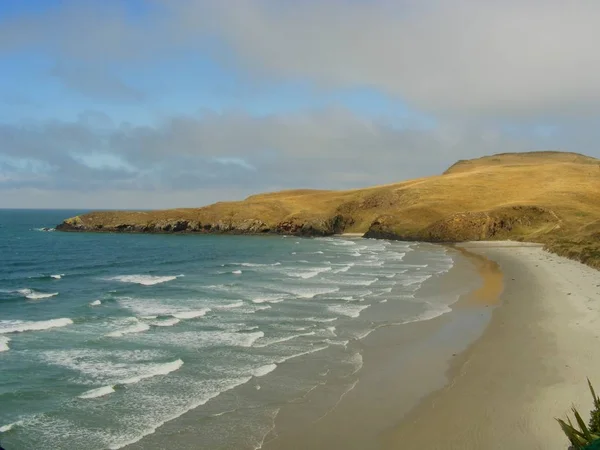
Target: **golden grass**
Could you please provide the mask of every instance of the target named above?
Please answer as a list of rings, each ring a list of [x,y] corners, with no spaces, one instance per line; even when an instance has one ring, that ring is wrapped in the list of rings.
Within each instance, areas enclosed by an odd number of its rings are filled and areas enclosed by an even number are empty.
[[[78,218],[85,229],[96,229],[100,223],[105,231],[123,224],[145,224],[163,221],[184,220],[206,224],[226,223],[232,226],[247,221],[261,221],[271,232],[277,232],[282,223],[306,223],[328,220],[338,216],[346,218],[345,232],[368,232],[371,237],[386,236],[412,240],[449,241],[488,239],[514,239],[545,243],[548,249],[600,268],[600,160],[579,154],[559,152],[533,152],[495,155],[456,163],[443,174],[394,184],[346,191],[296,190],[255,195],[238,202],[220,202],[206,207],[145,212],[94,212]]]

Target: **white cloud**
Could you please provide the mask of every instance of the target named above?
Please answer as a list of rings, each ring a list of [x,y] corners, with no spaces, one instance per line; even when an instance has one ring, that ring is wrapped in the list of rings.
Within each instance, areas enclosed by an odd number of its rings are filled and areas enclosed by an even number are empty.
[[[233,191],[247,195],[262,191],[302,187],[335,189],[361,187],[439,173],[457,160],[486,154],[547,148],[551,138],[532,132],[513,133],[510,137],[495,128],[472,127],[448,123],[432,129],[402,129],[385,122],[365,118],[345,110],[331,109],[258,118],[238,112],[173,118],[153,127],[136,127],[126,124],[99,127],[84,114],[75,122],[54,121],[24,126],[6,125],[0,128],[0,141],[4,142],[4,152],[12,156],[0,160],[0,172],[5,176],[0,182],[0,189],[25,189],[69,190],[89,193],[91,199],[102,191],[120,191],[147,204],[158,193],[203,191],[213,202],[222,198],[219,192]],[[103,207],[110,207],[115,198],[105,197]],[[577,142],[585,147],[586,140]]]

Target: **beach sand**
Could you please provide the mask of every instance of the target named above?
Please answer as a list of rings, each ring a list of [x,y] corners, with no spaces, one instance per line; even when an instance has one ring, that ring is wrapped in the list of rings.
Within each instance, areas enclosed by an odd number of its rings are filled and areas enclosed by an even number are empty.
[[[400,424],[382,435],[380,441],[371,448],[412,450],[461,449],[565,450],[568,444],[554,418],[565,416],[573,403],[586,415],[592,405],[586,381],[587,376],[600,387],[600,272],[576,262],[545,252],[538,246],[494,242],[463,244],[463,248],[498,263],[504,275],[504,290],[501,296],[501,306],[495,309],[490,323],[481,338],[455,359],[449,372],[450,382],[442,389],[431,394],[407,415]]]
[[[381,436],[395,427],[405,415],[430,393],[443,387],[448,381],[447,372],[453,359],[468,348],[483,332],[488,324],[502,288],[502,273],[497,264],[479,255],[448,249],[457,253],[455,266],[447,273],[424,285],[418,292],[422,302],[438,296],[449,298],[463,294],[449,312],[433,319],[395,326],[391,316],[389,325],[377,329],[364,339],[353,343],[359,347],[364,363],[356,378],[335,381],[319,388],[296,403],[281,408],[274,425],[275,429],[265,440],[262,450],[329,450],[333,449],[362,450],[381,447]],[[322,405],[328,398],[336,399],[324,411]]]
[[[600,389],[600,272],[578,263],[543,251],[539,245],[510,242],[466,243],[455,248],[464,256],[442,283],[431,286],[443,293],[453,291],[452,283],[472,282],[475,267],[482,281],[454,305],[451,312],[429,321],[381,328],[362,340],[364,363],[357,382],[342,397],[324,417],[307,420],[314,399],[306,398],[302,404],[281,411],[277,421],[277,433],[268,436],[262,448],[266,450],[319,449],[370,450],[471,450],[504,449],[517,450],[566,450],[568,444],[554,417],[564,417],[573,403],[586,415],[592,404],[585,377],[590,377]]]

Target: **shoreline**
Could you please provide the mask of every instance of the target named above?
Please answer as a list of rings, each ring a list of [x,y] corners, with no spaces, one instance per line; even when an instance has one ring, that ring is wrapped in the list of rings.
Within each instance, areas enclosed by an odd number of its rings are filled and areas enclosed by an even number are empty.
[[[422,286],[416,301],[434,300],[438,297],[450,298],[456,295],[457,299],[449,305],[450,311],[429,319],[401,324],[391,322],[378,328],[358,343],[365,364],[358,374],[358,382],[352,385],[326,414],[313,422],[305,419],[313,399],[305,398],[304,404],[293,406],[284,414],[280,413],[273,431],[265,440],[262,450],[299,450],[309,448],[316,450],[343,448],[347,450],[361,450],[378,447],[381,435],[394,426],[429,394],[445,386],[449,381],[447,372],[452,360],[478,339],[488,325],[498,297],[498,276],[501,282],[502,274],[495,263],[447,245],[448,250],[456,255],[455,264],[450,271],[439,275],[437,279]]]
[[[554,418],[565,416],[574,403],[586,417],[592,405],[587,386],[586,376],[596,383],[600,373],[600,314],[600,278],[596,270],[577,262],[545,252],[540,246],[477,242],[461,244],[462,248],[496,262],[505,275],[504,291],[501,295],[501,305],[494,310],[491,321],[481,337],[455,359],[448,371],[449,383],[428,396],[396,425],[382,435],[380,443],[382,449],[441,449],[546,449],[566,450],[568,443]]]

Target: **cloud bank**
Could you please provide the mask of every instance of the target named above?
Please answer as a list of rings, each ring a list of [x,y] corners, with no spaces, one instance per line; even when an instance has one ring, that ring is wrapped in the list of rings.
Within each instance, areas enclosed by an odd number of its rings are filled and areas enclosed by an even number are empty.
[[[279,0],[185,1],[152,0],[134,11],[117,2],[70,2],[43,15],[21,14],[0,21],[0,51],[4,55],[35,51],[54,61],[49,76],[59,79],[64,89],[90,99],[76,119],[30,120],[26,117],[0,126],[0,188],[35,203],[30,192],[59,191],[75,201],[84,192],[100,206],[120,205],[146,207],[189,206],[266,190],[301,187],[350,188],[438,173],[458,159],[500,152],[559,149],[599,156],[597,122],[600,106],[600,57],[595,47],[600,38],[600,3],[589,0],[567,3],[555,0],[495,1],[359,1],[345,0],[288,2]],[[151,108],[157,94],[130,80],[141,79],[157,65],[198,54],[242,80],[260,80],[262,84],[303,83],[316,92],[345,93],[367,89],[407,107],[407,120],[346,107],[343,102],[291,111],[286,109],[254,115],[242,100],[237,109],[223,110],[200,104],[197,115],[162,109],[150,125],[115,119],[111,110],[98,111],[94,100],[118,102],[141,109]],[[109,204],[100,193],[109,191],[129,200]],[[427,116],[427,125],[411,123],[410,116]]]

